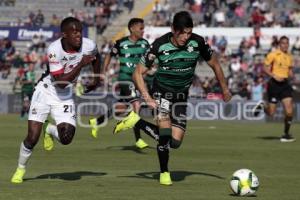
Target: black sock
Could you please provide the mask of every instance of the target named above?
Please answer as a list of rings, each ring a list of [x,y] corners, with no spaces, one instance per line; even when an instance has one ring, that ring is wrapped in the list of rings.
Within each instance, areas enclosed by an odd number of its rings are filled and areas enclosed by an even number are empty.
[[[141,138],[140,129],[139,129],[135,127],[132,129],[134,130],[135,140],[137,141]]]
[[[25,109],[22,108],[21,113],[21,117],[24,117],[25,113]]]
[[[148,135],[152,138],[156,140],[157,142],[159,138],[159,130],[158,126],[155,125],[149,122],[142,119],[141,119],[136,123],[135,128],[142,130]]]
[[[285,135],[289,135],[289,130],[292,123],[292,118],[294,118],[290,116],[286,116],[284,122],[284,131]]]
[[[110,111],[109,109],[108,112],[104,115],[100,115],[97,119],[97,125],[99,125],[103,123],[106,117],[108,119],[111,117],[112,113],[111,109]]]
[[[169,143],[171,136],[171,129],[169,128],[165,128],[158,131],[160,131],[159,142],[157,146],[157,151],[160,165],[160,169],[161,173],[166,172],[168,172],[169,151]]]

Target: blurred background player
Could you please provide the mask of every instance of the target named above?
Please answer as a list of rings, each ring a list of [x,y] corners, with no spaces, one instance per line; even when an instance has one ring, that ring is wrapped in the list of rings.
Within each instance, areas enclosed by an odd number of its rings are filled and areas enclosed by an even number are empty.
[[[45,150],[51,150],[53,147],[53,137],[63,145],[67,145],[71,143],[76,130],[76,115],[74,102],[72,96],[72,83],[75,83],[78,76],[82,68],[93,64],[94,73],[100,75],[100,60],[96,44],[92,40],[82,37],[82,25],[80,21],[73,17],[69,17],[62,20],[61,27],[62,37],[50,44],[48,48],[49,67],[38,82],[34,91],[29,112],[28,125],[28,134],[24,141],[21,143],[18,162],[18,166],[16,171],[11,179],[11,183],[22,183],[25,172],[26,164],[29,159],[43,129],[44,133],[44,146]],[[56,121],[57,126],[45,122],[51,111],[52,118]],[[88,89],[95,88],[99,81],[96,76],[93,84]]]
[[[32,96],[34,91],[35,78],[34,65],[29,63],[28,68],[24,73],[21,81],[21,93],[22,107],[20,117],[21,119],[25,119],[27,117],[29,109]]]
[[[129,102],[132,106],[134,111],[139,112],[141,105],[132,80],[132,75],[136,66],[139,61],[141,57],[146,51],[149,47],[149,44],[147,40],[143,39],[144,29],[144,20],[139,18],[132,18],[128,23],[128,28],[130,35],[122,38],[116,41],[109,54],[106,55],[103,66],[104,74],[107,74],[109,67],[110,62],[112,57],[118,57],[120,64],[120,69],[118,77],[119,84],[120,90],[120,97],[118,105],[114,108],[122,110],[122,106],[126,108]],[[90,119],[90,123],[92,127],[91,135],[97,139],[99,127],[98,125],[104,122],[105,117],[110,118],[113,113],[110,110],[107,115],[102,115],[97,118]],[[140,130],[135,128],[134,129],[135,138],[136,144],[135,142],[136,147],[141,149],[147,147],[148,145],[141,137]],[[119,112],[122,113],[122,111]]]
[[[192,33],[193,27],[193,21],[189,13],[184,10],[175,14],[172,25],[172,31],[162,36],[154,41],[150,48],[137,66],[133,76],[135,82],[138,89],[148,105],[157,111],[157,125],[147,126],[145,132],[151,136],[156,135],[155,139],[158,140],[157,150],[160,166],[160,184],[165,185],[172,185],[172,182],[168,167],[169,157],[169,147],[176,149],[180,147],[185,134],[187,121],[186,116],[188,92],[193,80],[195,68],[199,59],[204,59],[213,70],[219,82],[223,92],[223,98],[227,103],[231,98],[231,94],[227,86],[222,69],[218,61],[216,56],[204,39],[204,38],[196,34]],[[132,111],[128,116],[118,123],[115,129],[115,133],[125,130],[131,127],[140,128],[145,127],[144,122],[137,114]],[[157,60],[158,68],[153,81],[152,96],[148,92],[143,76],[152,65]]]
[[[292,55],[288,52],[289,46],[289,40],[286,36],[282,36],[279,40],[279,48],[266,55],[265,62],[264,72],[270,77],[268,84],[267,92],[268,100],[268,105],[261,101],[260,100],[253,110],[253,115],[258,116],[263,109],[265,113],[270,116],[273,116],[276,110],[277,103],[280,101],[283,105],[285,114],[284,123],[284,133],[279,140],[282,142],[292,142],[296,140],[289,132],[292,123],[293,115],[293,101],[292,96],[293,90],[290,84],[288,79],[294,77],[292,67],[293,69],[293,59]]]

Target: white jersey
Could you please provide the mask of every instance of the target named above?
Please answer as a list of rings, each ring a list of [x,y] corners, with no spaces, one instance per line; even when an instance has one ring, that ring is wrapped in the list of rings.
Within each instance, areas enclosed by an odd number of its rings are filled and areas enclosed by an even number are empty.
[[[67,52],[63,49],[62,45],[61,38],[50,44],[47,50],[47,54],[49,62],[49,68],[43,76],[38,84],[42,84],[47,87],[47,91],[55,95],[60,96],[64,96],[67,92],[67,94],[72,92],[72,84],[64,89],[59,88],[55,86],[55,81],[52,76],[54,75],[65,74],[70,73],[77,65],[81,60],[83,55],[96,55],[98,51],[95,42],[90,39],[86,38],[82,38],[82,44],[81,48],[79,52]],[[76,82],[77,77],[71,81],[73,83]]]
[[[65,52],[62,47],[61,40],[60,38],[49,45],[48,49],[49,67],[37,84],[34,91],[30,107],[28,120],[36,121],[44,123],[50,113],[56,124],[67,123],[71,124],[76,127],[76,116],[75,105],[72,97],[73,91],[73,84],[71,84],[67,87],[63,89],[55,86],[55,82],[52,75],[66,74],[71,72],[74,68],[81,60],[83,55],[96,55],[97,51],[96,44],[91,40],[83,37],[81,48],[79,52]],[[72,82],[76,81],[77,77],[72,81]]]

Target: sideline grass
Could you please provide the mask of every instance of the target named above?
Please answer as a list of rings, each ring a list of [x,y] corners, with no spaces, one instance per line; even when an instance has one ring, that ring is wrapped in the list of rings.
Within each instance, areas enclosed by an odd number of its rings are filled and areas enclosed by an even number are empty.
[[[10,179],[16,167],[20,142],[24,139],[27,129],[27,122],[19,120],[17,115],[0,116],[0,199],[17,200],[29,199],[34,200],[97,200],[101,199],[122,200],[132,200],[137,199],[148,200],[180,200],[184,199],[222,200],[237,199],[229,189],[229,181],[232,173],[236,170],[242,168],[248,168],[254,171],[258,177],[261,184],[257,196],[250,199],[271,200],[300,200],[300,194],[299,188],[300,182],[300,159],[299,155],[300,149],[300,125],[294,124],[292,131],[297,139],[294,143],[280,143],[279,139],[282,129],[282,124],[276,123],[257,123],[206,121],[189,121],[188,126],[188,132],[180,149],[171,151],[170,168],[173,180],[173,187],[159,186],[158,179],[158,164],[154,142],[147,136],[142,137],[153,147],[142,151],[137,151],[134,146],[133,135],[130,130],[121,135],[112,135],[113,123],[102,129],[98,139],[93,139],[89,134],[89,129],[78,128],[74,141],[70,146],[63,146],[56,143],[53,152],[45,152],[42,148],[42,137],[37,145],[29,162],[24,183],[19,185],[10,184]]]

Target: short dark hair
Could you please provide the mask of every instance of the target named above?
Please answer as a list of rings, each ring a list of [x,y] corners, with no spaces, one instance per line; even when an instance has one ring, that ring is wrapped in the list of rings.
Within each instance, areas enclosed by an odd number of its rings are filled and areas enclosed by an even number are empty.
[[[288,37],[284,35],[285,36],[281,36],[279,40],[279,42],[280,42],[285,39],[289,42],[289,38]]]
[[[128,29],[130,32],[130,28],[134,25],[138,23],[144,23],[144,20],[140,18],[131,18],[128,23]]]
[[[185,11],[181,11],[177,13],[176,13],[173,19],[173,21],[172,26],[173,24],[173,29],[176,31],[182,31],[186,28],[193,28],[193,21],[191,15],[190,16],[189,12]]]
[[[76,24],[80,24],[81,25],[80,19],[79,21],[77,18],[73,17],[68,17],[64,19],[63,19],[60,26],[61,32],[65,32],[67,30],[65,30],[67,26],[70,26],[68,25],[72,23]]]

